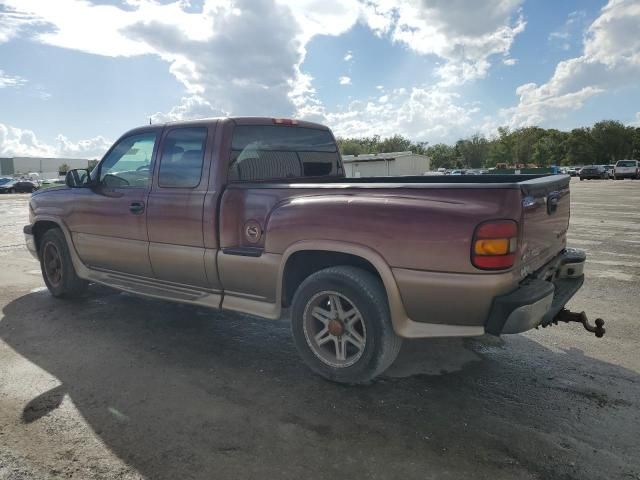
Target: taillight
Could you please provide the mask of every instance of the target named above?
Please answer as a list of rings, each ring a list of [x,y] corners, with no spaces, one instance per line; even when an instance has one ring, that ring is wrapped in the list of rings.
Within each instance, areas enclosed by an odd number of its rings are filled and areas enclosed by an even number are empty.
[[[479,269],[490,270],[501,270],[511,268],[515,261],[518,244],[518,225],[515,221],[509,220],[502,220],[498,221],[491,221],[480,224],[476,229],[473,238],[471,254],[472,264]]]

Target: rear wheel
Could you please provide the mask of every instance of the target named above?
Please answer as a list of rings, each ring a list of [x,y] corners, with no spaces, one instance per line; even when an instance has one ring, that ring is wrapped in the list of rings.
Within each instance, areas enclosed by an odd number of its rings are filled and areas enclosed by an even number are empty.
[[[299,353],[307,365],[315,372],[329,380],[341,383],[356,384],[368,382],[386,370],[398,355],[402,341],[393,330],[384,288],[380,280],[367,271],[349,266],[341,266],[324,269],[308,277],[297,290],[292,303],[292,334]]]
[[[53,228],[45,232],[40,241],[39,255],[40,259],[43,278],[48,289],[54,297],[65,297],[69,298],[81,295],[87,288],[88,282],[78,277],[73,266],[70,255],[64,235],[59,229]]]

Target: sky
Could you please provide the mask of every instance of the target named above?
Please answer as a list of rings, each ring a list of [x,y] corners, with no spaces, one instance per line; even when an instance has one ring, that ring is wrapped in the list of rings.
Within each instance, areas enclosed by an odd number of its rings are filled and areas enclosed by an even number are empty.
[[[141,124],[217,116],[246,115],[301,118],[327,124],[339,136],[402,134],[416,141],[451,143],[477,132],[491,137],[501,125],[513,128],[532,125],[567,130],[611,118],[629,125],[640,125],[640,0],[116,0],[0,0],[0,156],[50,156],[99,158],[122,133]]]

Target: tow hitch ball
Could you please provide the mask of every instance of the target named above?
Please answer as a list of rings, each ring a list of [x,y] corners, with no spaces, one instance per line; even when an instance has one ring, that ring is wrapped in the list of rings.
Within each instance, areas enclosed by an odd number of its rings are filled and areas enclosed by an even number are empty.
[[[598,317],[595,321],[595,326],[590,324],[585,312],[575,313],[577,312],[572,312],[566,309],[563,309],[553,318],[552,323],[557,325],[559,321],[568,323],[571,322],[576,322],[581,323],[586,330],[595,334],[595,336],[599,338],[603,337],[606,331],[604,327],[604,320]]]

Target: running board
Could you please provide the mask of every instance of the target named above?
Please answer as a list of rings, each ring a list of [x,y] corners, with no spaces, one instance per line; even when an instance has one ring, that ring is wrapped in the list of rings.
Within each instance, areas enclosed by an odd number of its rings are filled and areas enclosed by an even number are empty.
[[[87,280],[105,285],[126,292],[146,297],[204,306],[211,308],[220,309],[222,298],[222,294],[220,291],[201,289],[191,286],[160,281],[143,277],[118,273],[106,270],[89,269]]]

